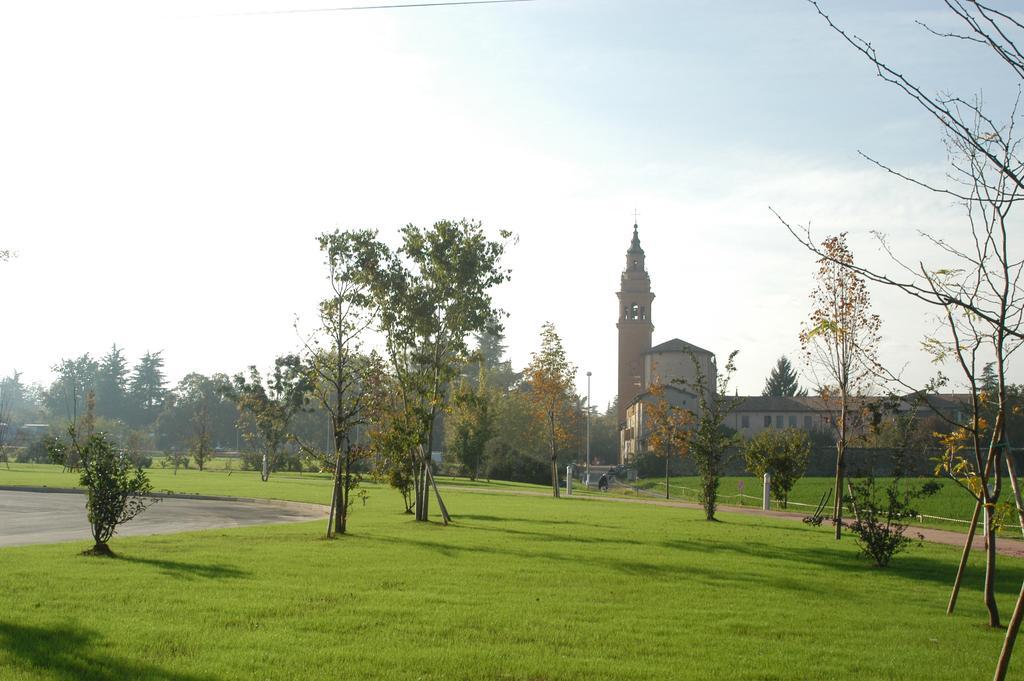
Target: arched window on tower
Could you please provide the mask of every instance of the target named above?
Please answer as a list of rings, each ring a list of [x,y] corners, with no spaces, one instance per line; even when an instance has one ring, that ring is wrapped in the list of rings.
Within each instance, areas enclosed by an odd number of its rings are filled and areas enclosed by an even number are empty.
[[[640,319],[642,320],[646,320],[647,316],[646,315],[646,311],[645,306],[641,306],[640,309]]]
[[[629,317],[629,309],[628,305],[623,307],[623,319],[628,321]]]
[[[638,305],[634,303],[631,308],[630,313],[630,319],[635,320],[639,319],[639,311],[640,309]]]

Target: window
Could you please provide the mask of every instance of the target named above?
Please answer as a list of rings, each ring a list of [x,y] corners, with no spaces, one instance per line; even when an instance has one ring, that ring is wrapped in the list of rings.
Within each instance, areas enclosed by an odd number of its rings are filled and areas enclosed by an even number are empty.
[[[776,427],[780,429],[784,427],[784,416],[780,414],[776,415],[775,424],[776,422]]]
[[[646,313],[645,306],[641,306],[640,309],[640,319],[645,320],[646,320]]]
[[[804,415],[804,429],[810,431],[813,427],[813,420],[811,415]]]
[[[634,303],[630,310],[630,314],[629,319],[635,320],[639,318],[639,306]]]
[[[743,414],[741,417],[741,428],[750,428],[750,422],[749,415]]]
[[[790,415],[788,418],[788,426],[794,429],[797,425],[797,419],[796,415]]]
[[[764,427],[769,428],[772,424],[772,420],[770,415],[765,415],[764,418]]]

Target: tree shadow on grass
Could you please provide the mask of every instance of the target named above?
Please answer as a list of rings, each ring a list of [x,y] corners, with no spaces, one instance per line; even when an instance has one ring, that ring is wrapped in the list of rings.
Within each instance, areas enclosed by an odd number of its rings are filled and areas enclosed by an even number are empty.
[[[171,671],[148,663],[116,658],[104,652],[109,647],[97,632],[66,626],[42,627],[0,621],[0,647],[13,662],[15,672],[20,672],[30,677],[42,670],[55,679],[74,681],[120,681],[124,679],[145,679],[155,681],[215,681],[215,677]]]
[[[231,566],[196,563],[190,563],[160,559],[143,558],[118,554],[113,557],[114,560],[154,567],[169,576],[186,579],[204,578],[209,579],[240,578],[250,576],[249,572]]]
[[[743,542],[713,543],[676,539],[660,543],[666,548],[678,550],[729,553],[753,559],[766,559],[775,561],[795,563],[802,566],[813,565],[848,573],[871,574],[882,575],[919,582],[931,582],[951,587],[956,570],[956,559],[944,560],[928,556],[914,555],[914,546],[909,549],[910,553],[898,554],[887,568],[878,568],[871,560],[857,554],[855,541],[849,537],[842,546],[807,547],[803,546],[782,546],[750,541]],[[997,563],[997,594],[1016,595],[1024,578],[1024,568],[1010,563],[1005,558]],[[974,568],[979,573],[984,568]]]
[[[484,532],[493,532],[505,535],[512,535],[528,537],[547,542],[620,545],[645,545],[645,542],[627,538],[623,536],[624,532],[617,535],[606,537],[578,535],[570,535],[524,530],[495,526],[460,525],[460,529]]]
[[[548,550],[540,550],[527,546],[522,549],[515,549],[492,542],[485,545],[459,546],[416,539],[385,536],[367,536],[367,540],[389,544],[418,547],[437,552],[447,558],[456,559],[465,556],[488,554],[506,557],[511,560],[534,561],[543,560],[567,563],[577,567],[583,562],[595,571],[604,570],[647,579],[676,582],[694,582],[720,587],[766,588],[783,589],[815,595],[819,593],[816,587],[788,577],[767,577],[754,571],[716,566],[706,567],[691,563],[683,565],[670,561],[664,562],[645,561],[636,557],[636,549],[625,549],[618,551],[599,549],[585,552],[565,553]],[[648,544],[652,549],[657,550],[657,544]]]
[[[460,513],[451,517],[455,520],[465,519],[492,522],[510,522],[561,526],[568,525],[579,525],[591,528],[614,530],[622,529],[615,526],[586,522],[537,518],[523,518],[503,516],[498,516],[478,514],[468,514]]]

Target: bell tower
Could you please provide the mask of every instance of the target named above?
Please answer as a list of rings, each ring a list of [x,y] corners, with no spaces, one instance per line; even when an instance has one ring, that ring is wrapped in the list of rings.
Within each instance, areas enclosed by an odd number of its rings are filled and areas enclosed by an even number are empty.
[[[626,267],[621,276],[620,290],[617,294],[618,300],[618,417],[620,425],[626,420],[626,406],[643,391],[643,354],[652,348],[653,326],[651,308],[654,295],[651,291],[650,278],[645,268],[645,255],[640,243],[637,224],[635,222],[631,244],[626,254]]]

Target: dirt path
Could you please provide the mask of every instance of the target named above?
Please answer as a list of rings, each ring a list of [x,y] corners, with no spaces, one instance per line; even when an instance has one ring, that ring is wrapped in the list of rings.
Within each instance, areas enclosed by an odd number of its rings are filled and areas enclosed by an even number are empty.
[[[603,501],[701,510],[702,506],[696,503],[666,500],[629,498],[612,496],[598,496],[590,494],[574,495],[565,498],[570,500]],[[963,547],[967,534],[945,530],[912,526],[909,531],[922,536],[924,540],[934,543]],[[784,520],[801,521],[808,514],[782,511],[765,511],[757,508],[728,506],[719,508],[721,513],[760,516]],[[475,493],[506,494],[533,496],[550,496],[550,493],[527,490],[502,490],[491,488],[467,487],[452,485],[439,485],[442,489]],[[1024,559],[1024,541],[1017,539],[1009,539],[1000,537],[997,542],[997,550],[999,554]],[[976,536],[972,545],[973,550],[984,551],[984,538]]]

